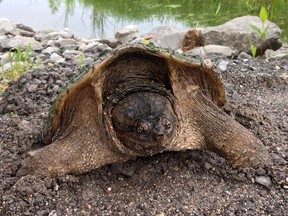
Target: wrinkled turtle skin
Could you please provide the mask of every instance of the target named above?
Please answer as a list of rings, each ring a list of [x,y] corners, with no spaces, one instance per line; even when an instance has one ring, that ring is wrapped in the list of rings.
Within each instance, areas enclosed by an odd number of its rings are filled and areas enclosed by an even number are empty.
[[[267,162],[268,154],[258,139],[248,130],[225,114],[221,109],[225,101],[225,91],[216,68],[210,64],[200,60],[178,54],[174,55],[166,51],[143,45],[136,44],[120,47],[71,86],[60,96],[55,106],[46,137],[47,146],[36,151],[23,161],[18,175],[34,174],[44,176],[55,176],[65,174],[81,174],[97,168],[107,164],[123,162],[138,156],[147,156],[166,151],[176,151],[201,149],[215,152],[225,158],[234,167],[257,167],[263,165]]]

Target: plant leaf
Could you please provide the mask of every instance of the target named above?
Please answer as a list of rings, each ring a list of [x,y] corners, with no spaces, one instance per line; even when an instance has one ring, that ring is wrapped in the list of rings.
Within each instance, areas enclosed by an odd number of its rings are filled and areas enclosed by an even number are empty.
[[[266,33],[270,26],[271,25],[267,25],[264,29],[263,33],[264,31]]]
[[[260,37],[262,40],[266,38],[266,32],[261,32]]]
[[[254,58],[256,57],[257,47],[253,46],[251,46],[250,50],[251,48],[251,53]]]
[[[144,45],[149,45],[150,43],[150,41],[145,39],[143,42]]]
[[[261,29],[256,26],[251,24],[250,27],[251,29],[260,34],[261,34]]]
[[[262,23],[266,23],[265,22],[268,18],[268,13],[265,7],[261,6],[260,15],[260,16]]]

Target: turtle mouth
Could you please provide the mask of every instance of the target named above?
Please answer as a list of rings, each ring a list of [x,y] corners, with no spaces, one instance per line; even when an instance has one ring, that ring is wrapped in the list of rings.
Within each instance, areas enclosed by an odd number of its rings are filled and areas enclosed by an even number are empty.
[[[144,142],[136,138],[134,138],[130,136],[128,141],[126,138],[125,142],[120,136],[119,138],[122,144],[134,152],[140,155],[144,156],[148,156],[156,154],[161,152],[168,147],[170,143],[170,139],[162,137],[154,138],[152,141],[148,142]]]

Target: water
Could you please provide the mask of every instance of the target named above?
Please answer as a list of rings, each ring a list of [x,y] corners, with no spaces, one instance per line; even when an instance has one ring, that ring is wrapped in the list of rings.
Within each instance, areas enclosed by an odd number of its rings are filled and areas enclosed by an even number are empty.
[[[60,30],[64,28],[68,28],[78,37],[109,38],[113,38],[117,30],[131,24],[138,26],[140,33],[147,33],[155,27],[166,25],[173,26],[179,29],[188,29],[192,27],[201,26],[199,27],[218,25],[238,16],[247,15],[258,15],[261,3],[256,4],[254,0],[249,1],[233,0],[235,1],[225,0],[222,1],[198,0],[117,0],[0,0],[0,17],[5,17],[16,23],[21,23],[32,27],[37,30],[48,29]],[[274,22],[280,26],[284,31],[283,39],[287,41],[287,22],[288,16],[285,8],[288,4],[286,1],[280,2],[278,6],[277,12],[271,13],[275,19]],[[269,0],[265,1],[269,3]]]

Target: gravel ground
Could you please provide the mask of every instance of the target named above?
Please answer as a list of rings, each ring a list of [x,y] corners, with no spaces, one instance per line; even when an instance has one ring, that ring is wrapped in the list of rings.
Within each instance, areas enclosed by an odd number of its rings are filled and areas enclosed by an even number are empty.
[[[227,92],[227,104],[223,107],[227,113],[253,132],[269,150],[274,164],[267,170],[260,168],[256,170],[252,169],[236,170],[231,168],[224,159],[212,153],[201,151],[169,152],[149,157],[144,157],[121,164],[108,165],[89,173],[77,176],[68,175],[55,178],[40,178],[28,175],[21,178],[16,177],[16,173],[29,150],[43,146],[42,139],[43,124],[48,114],[49,107],[61,89],[81,68],[77,65],[67,62],[37,70],[23,76],[16,82],[12,82],[7,92],[0,101],[0,215],[133,215],[257,215],[288,215],[288,60],[268,60],[260,59],[223,59],[228,62],[227,70],[222,73]],[[215,58],[211,59],[217,64],[224,58]]]

